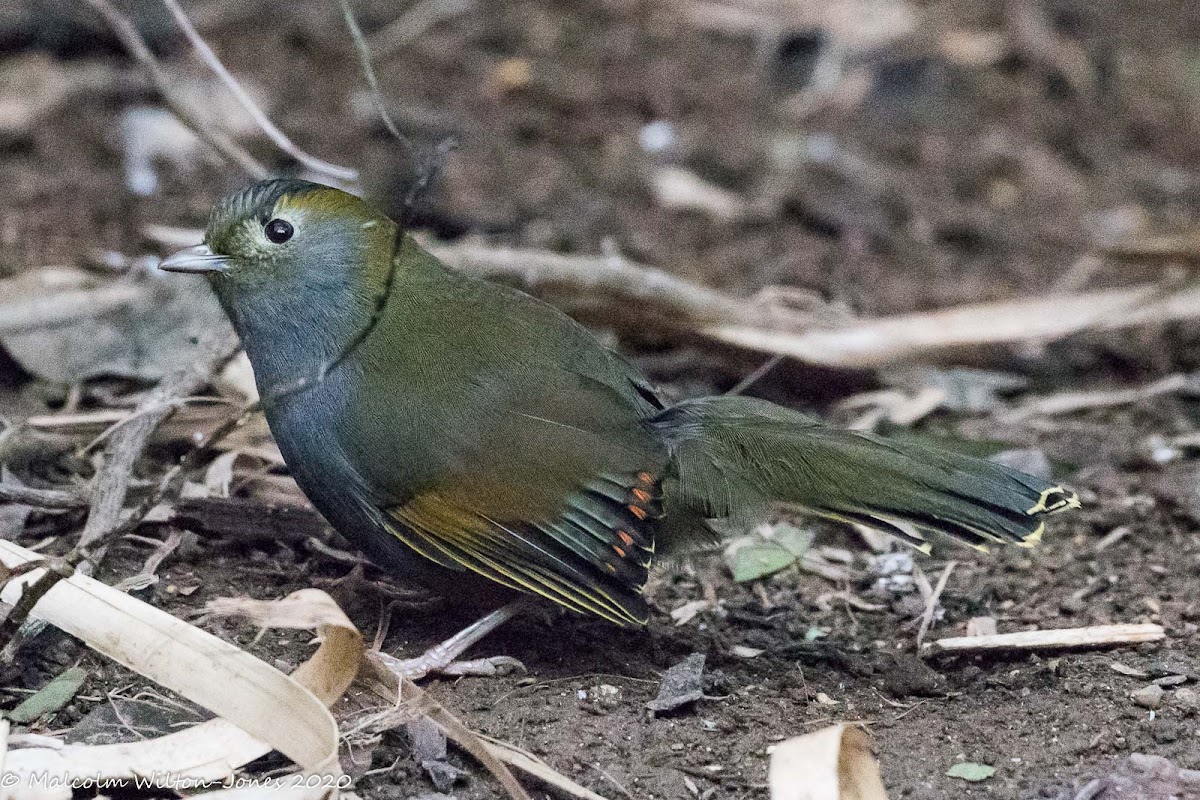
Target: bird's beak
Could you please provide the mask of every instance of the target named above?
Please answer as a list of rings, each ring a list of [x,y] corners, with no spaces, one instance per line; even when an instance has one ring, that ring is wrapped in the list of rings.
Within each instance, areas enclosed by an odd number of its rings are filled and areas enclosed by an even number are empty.
[[[207,245],[201,244],[178,251],[161,262],[160,269],[170,272],[204,274],[224,271],[228,267],[229,258],[213,253]]]

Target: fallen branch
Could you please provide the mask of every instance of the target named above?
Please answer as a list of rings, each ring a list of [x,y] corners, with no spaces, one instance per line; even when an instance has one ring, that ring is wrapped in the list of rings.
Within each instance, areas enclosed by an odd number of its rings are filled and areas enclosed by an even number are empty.
[[[423,238],[421,243],[448,266],[473,275],[513,283],[555,305],[582,321],[628,332],[697,333],[727,344],[829,367],[870,369],[956,354],[973,347],[1033,341],[1048,342],[1086,331],[1105,331],[1200,318],[1200,283],[1173,286],[1143,283],[1129,287],[965,305],[934,311],[865,320],[849,320],[837,308],[817,302],[798,303],[802,294],[766,290],[751,298],[736,296],[615,255],[568,255],[518,248],[495,248],[477,244],[445,244]],[[150,239],[184,234],[160,226],[143,231]]]
[[[241,542],[269,541],[301,545],[311,539],[324,540],[329,538],[330,528],[321,516],[309,506],[265,503],[261,501],[232,498],[209,497],[184,499],[175,504],[170,521],[174,524],[204,535],[234,538]]]
[[[648,327],[689,330],[766,324],[774,328],[802,330],[820,321],[819,315],[792,310],[770,300],[741,298],[614,255],[567,255],[524,249],[498,248],[469,244],[445,245],[427,241],[422,244],[449,267],[483,277],[516,280],[522,288],[554,304],[577,317],[614,327],[644,330]]]
[[[1060,415],[1083,410],[1134,404],[1159,396],[1176,393],[1190,388],[1194,391],[1200,387],[1200,383],[1185,375],[1174,374],[1142,386],[1124,389],[1075,392],[1062,392],[1050,395],[1029,398],[1013,409],[998,415],[1002,422],[1016,422],[1032,416]]]
[[[103,16],[130,55],[142,65],[163,100],[173,113],[206,144],[226,160],[237,165],[256,179],[266,178],[270,174],[268,169],[226,134],[191,110],[161,66],[131,20],[107,0],[83,0]]]
[[[868,369],[939,356],[973,347],[1029,341],[1050,342],[1082,331],[1119,329],[1200,317],[1200,284],[1173,286],[1142,284],[1121,288],[966,305],[935,311],[866,320],[849,320],[829,306],[793,308],[764,292],[755,298],[740,298],[616,256],[581,256],[465,244],[448,245],[426,242],[426,246],[449,266],[475,275],[512,281],[583,320],[623,330],[642,331],[650,329],[696,332],[728,344],[826,366]]]
[[[1166,637],[1162,626],[1154,624],[1115,624],[1080,628],[1042,630],[990,635],[945,638],[934,641],[930,648],[933,655],[995,652],[1015,652],[1121,646],[1159,641]]]
[[[719,341],[763,352],[779,353],[811,363],[840,367],[874,368],[938,355],[965,348],[1028,341],[1052,341],[1087,330],[1110,330],[1200,317],[1200,285],[1191,285],[1168,291],[1156,284],[1143,285],[1048,298],[1020,298],[1002,302],[965,305],[937,311],[862,321],[832,329],[795,331],[771,330],[769,326],[719,326],[703,332]]]
[[[88,506],[88,502],[83,496],[70,491],[51,489],[43,489],[23,486],[10,483],[0,483],[0,502],[15,503],[45,509],[66,510]]]

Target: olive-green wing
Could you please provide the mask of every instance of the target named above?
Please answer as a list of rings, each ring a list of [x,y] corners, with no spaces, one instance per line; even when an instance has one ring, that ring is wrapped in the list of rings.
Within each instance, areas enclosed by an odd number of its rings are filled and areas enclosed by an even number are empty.
[[[647,610],[641,593],[653,555],[655,520],[660,516],[659,479],[666,461],[665,446],[643,424],[639,409],[605,384],[557,369],[519,381],[478,377],[489,403],[471,419],[455,424],[456,431],[471,430],[470,440],[456,439],[439,472],[408,496],[383,506],[393,534],[419,553],[446,567],[471,570],[511,588],[537,594],[577,611],[593,613],[621,624],[645,622]]]
[[[464,486],[444,486],[418,495],[405,504],[388,509],[393,534],[422,555],[449,568],[469,569],[508,587],[547,598],[574,611],[594,614],[619,624],[644,624],[649,613],[641,593],[654,552],[652,524],[659,512],[653,475],[642,473],[627,480],[600,477],[563,500],[559,514],[535,520],[517,517],[500,518],[479,507],[479,495]]]

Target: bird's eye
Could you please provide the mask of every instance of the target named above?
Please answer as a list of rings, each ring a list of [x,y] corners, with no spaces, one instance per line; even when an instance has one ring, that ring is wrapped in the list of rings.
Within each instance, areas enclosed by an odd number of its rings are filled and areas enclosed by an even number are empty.
[[[294,229],[292,225],[285,220],[276,218],[269,221],[264,228],[264,234],[269,241],[276,244],[282,244],[289,240],[294,234]]]

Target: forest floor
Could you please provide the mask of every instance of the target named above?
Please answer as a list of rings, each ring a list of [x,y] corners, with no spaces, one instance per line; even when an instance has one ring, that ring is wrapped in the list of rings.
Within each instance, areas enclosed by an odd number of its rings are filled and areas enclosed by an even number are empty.
[[[981,0],[882,5],[901,15],[876,44],[852,38],[844,86],[815,111],[807,91],[837,25],[814,14],[782,25],[758,3],[477,1],[377,59],[381,83],[405,129],[425,148],[452,134],[459,141],[412,223],[438,237],[592,255],[611,245],[632,259],[745,296],[771,285],[803,288],[866,317],[1070,290],[1085,258],[1129,237],[1186,232],[1200,209],[1200,11],[1194,3],[1013,3],[1007,12]],[[889,560],[853,531],[817,525],[824,577],[797,564],[756,581],[734,582],[722,553],[704,553],[656,572],[648,592],[656,611],[646,631],[551,612],[519,618],[483,642],[474,654],[515,656],[527,673],[426,682],[430,692],[474,729],[526,748],[606,798],[765,798],[769,746],[834,721],[859,721],[870,730],[891,798],[1198,798],[1200,763],[1200,482],[1194,450],[1170,443],[1200,426],[1196,387],[1066,414],[1005,415],[1026,396],[1139,385],[1196,369],[1200,325],[1183,323],[970,354],[970,364],[1018,377],[1015,387],[989,405],[940,409],[915,425],[917,432],[998,450],[1039,450],[1086,502],[1082,512],[1054,519],[1040,548],[985,553],[946,547],[880,580]],[[124,184],[122,114],[153,97],[134,66],[83,11],[47,4],[37,24],[0,17],[0,67],[48,63],[81,84],[21,130],[0,130],[0,279],[50,265],[97,263],[97,252],[152,253],[145,224],[202,227],[210,204],[246,178],[217,163],[161,164],[158,190],[138,198]],[[209,2],[194,4],[204,35],[304,149],[363,169],[367,193],[397,214],[412,165],[373,117],[336,5]],[[378,570],[352,575],[346,561],[300,543],[205,529],[203,521],[137,596],[187,619],[215,596],[274,598],[311,586],[328,589],[369,637],[389,596]],[[109,697],[138,680],[65,635],[48,632],[0,673],[0,700],[9,708],[73,663],[89,675],[73,703],[34,726],[91,741],[161,729],[156,709]],[[968,620],[990,616],[1003,631],[1151,621],[1165,626],[1166,640],[1129,649],[929,658],[916,645],[922,574],[932,583],[955,560],[927,640],[964,634]],[[617,341],[664,391],[678,397],[729,390],[765,357],[650,332]],[[844,371],[783,362],[747,392],[849,422],[838,400],[912,379],[893,371]],[[359,791],[368,798],[411,798],[435,791],[401,732],[358,755]],[[10,421],[58,412],[68,396],[4,355],[0,365],[0,416]],[[433,602],[394,611],[384,651],[414,654],[452,633],[468,619]],[[706,655],[707,697],[667,715],[647,712],[665,670],[695,652]],[[81,514],[19,511],[0,518],[5,538],[69,549]],[[295,666],[311,649],[296,636],[208,620],[203,625],[278,666]],[[665,168],[682,168],[727,194],[691,209],[672,208],[655,182]],[[1089,288],[1159,279],[1167,265],[1102,261],[1082,274]],[[175,73],[204,81],[203,69],[153,13],[145,29]],[[462,799],[497,797],[500,791],[466,755],[452,751],[449,761],[469,774],[446,793]],[[146,544],[119,541],[96,576],[112,584],[140,570]],[[86,461],[23,464],[22,479],[50,484],[91,467]],[[81,409],[97,409],[141,387],[110,378],[84,388]],[[945,773],[960,760],[996,767],[990,778],[972,784]],[[387,2],[362,3],[362,25],[375,33],[395,15]],[[179,453],[178,440],[148,451],[148,475]],[[1130,695],[1164,677],[1165,691],[1151,709]],[[277,468],[270,497],[304,503]],[[233,494],[254,500],[254,479],[240,474]],[[269,160],[270,147],[256,139],[247,146]],[[1108,794],[1085,794],[1097,778]]]

